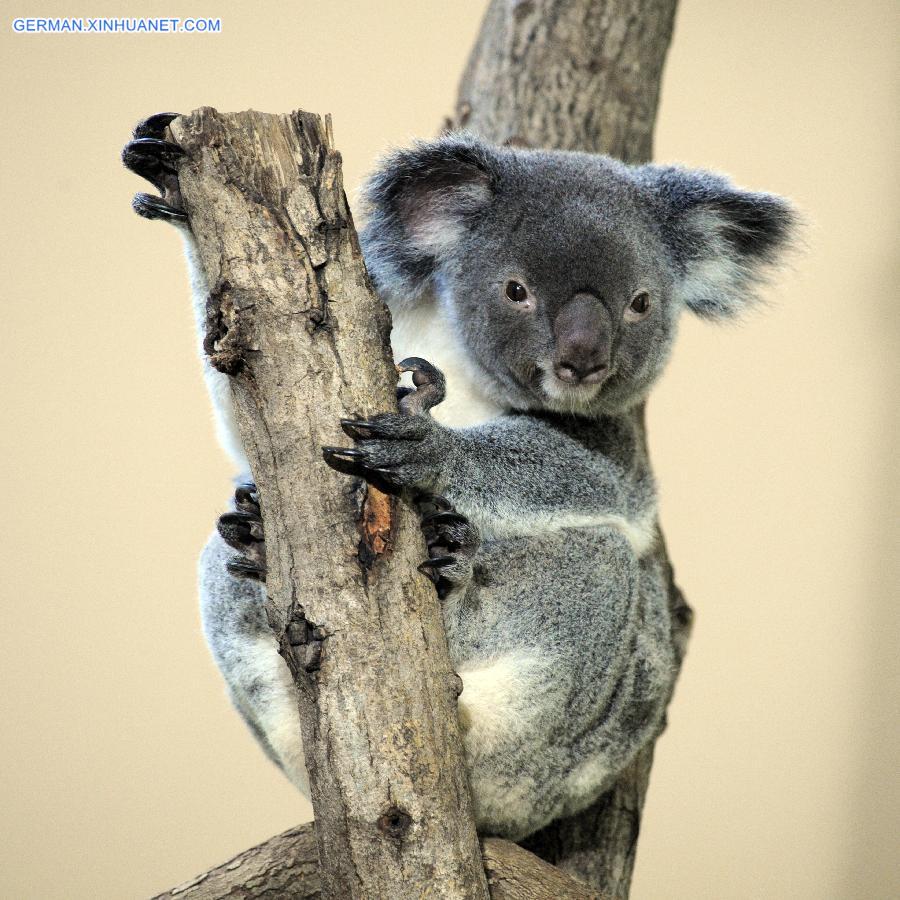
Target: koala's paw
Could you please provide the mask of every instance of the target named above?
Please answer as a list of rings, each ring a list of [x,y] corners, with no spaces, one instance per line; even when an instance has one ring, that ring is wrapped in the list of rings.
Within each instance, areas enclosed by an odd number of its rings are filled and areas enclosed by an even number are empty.
[[[222,515],[219,519],[217,525],[218,532],[228,545],[238,551],[238,555],[228,562],[227,569],[232,576],[265,582],[266,573],[266,553],[258,493],[254,484],[246,484],[238,487],[235,492],[234,502],[235,510]]]
[[[132,171],[151,182],[162,196],[156,196],[145,193],[136,194],[131,204],[136,212],[147,219],[159,219],[180,225],[187,225],[187,215],[183,208],[177,173],[178,164],[185,152],[177,145],[166,139],[168,124],[177,117],[178,113],[159,113],[144,120],[135,127],[132,140],[128,142],[122,152],[122,163]]]
[[[465,517],[454,510],[447,500],[441,497],[428,496],[417,498],[416,504],[422,517],[421,523],[430,557],[417,568],[434,581],[440,599],[444,599],[454,591],[465,590],[473,576],[474,560],[480,546],[480,535],[476,527]]]
[[[399,401],[400,412],[405,415],[424,414],[444,400],[446,391],[446,383],[443,373],[430,363],[423,359],[415,357],[409,357],[398,363],[396,367],[399,373],[412,372],[413,389],[403,388]]]
[[[367,419],[345,419],[340,422],[342,430],[356,442],[354,448],[323,447],[323,457],[327,464],[339,472],[360,477],[386,493],[397,493],[405,489],[432,490],[439,486],[445,461],[452,446],[452,434],[427,415],[427,411],[444,398],[444,377],[435,367],[421,359],[411,358],[398,364],[398,371],[412,371],[415,389],[400,392],[400,414],[386,413]]]

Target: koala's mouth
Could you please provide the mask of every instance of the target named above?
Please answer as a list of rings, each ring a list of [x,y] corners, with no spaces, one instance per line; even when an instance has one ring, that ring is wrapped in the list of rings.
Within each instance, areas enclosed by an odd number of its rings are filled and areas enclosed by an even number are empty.
[[[564,382],[555,375],[550,368],[539,367],[536,386],[541,395],[543,400],[553,407],[569,411],[574,411],[584,408],[597,398],[604,384],[573,384]]]

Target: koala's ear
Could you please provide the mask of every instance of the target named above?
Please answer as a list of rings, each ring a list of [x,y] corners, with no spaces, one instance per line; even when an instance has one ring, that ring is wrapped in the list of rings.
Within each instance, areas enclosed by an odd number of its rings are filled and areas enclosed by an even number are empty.
[[[364,186],[363,197],[369,219],[360,236],[369,271],[379,289],[397,296],[404,294],[414,297],[428,286],[442,258],[449,257],[472,220],[491,202],[496,185],[497,169],[496,149],[468,135],[456,135],[418,144],[387,156]]]
[[[638,170],[640,179],[653,193],[654,205],[661,222],[663,235],[679,271],[675,294],[691,310],[703,318],[734,317],[755,302],[758,288],[773,267],[780,263],[796,234],[799,217],[790,202],[777,195],[739,190],[723,175],[668,166],[647,165]]]

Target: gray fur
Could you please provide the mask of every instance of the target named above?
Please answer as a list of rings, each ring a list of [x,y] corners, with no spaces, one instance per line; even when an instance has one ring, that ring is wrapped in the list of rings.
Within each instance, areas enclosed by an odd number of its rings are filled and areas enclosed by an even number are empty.
[[[781,198],[740,191],[720,176],[660,166],[633,167],[588,154],[499,149],[463,135],[418,145],[387,157],[365,189],[369,220],[361,239],[373,282],[391,306],[403,349],[429,359],[432,348],[415,343],[427,320],[436,355],[451,353],[460,377],[448,377],[448,402],[463,388],[497,417],[461,428],[465,415],[384,415],[355,435],[361,453],[352,464],[388,473],[388,490],[442,493],[471,524],[465,540],[473,557],[454,566],[444,606],[451,655],[464,683],[460,709],[479,830],[520,839],[557,817],[577,812],[595,799],[661,727],[675,672],[665,577],[653,548],[657,538],[655,489],[639,422],[641,405],[666,364],[683,308],[709,318],[734,315],[753,302],[755,286],[790,238],[795,215]],[[305,790],[299,734],[285,669],[267,638],[259,584],[237,580],[225,571],[228,549],[214,537],[200,562],[205,632],[237,706],[270,756]],[[566,384],[555,376],[570,355],[601,365],[602,383]],[[509,279],[527,287],[527,303],[506,297]],[[636,295],[649,295],[649,313],[635,313]]]

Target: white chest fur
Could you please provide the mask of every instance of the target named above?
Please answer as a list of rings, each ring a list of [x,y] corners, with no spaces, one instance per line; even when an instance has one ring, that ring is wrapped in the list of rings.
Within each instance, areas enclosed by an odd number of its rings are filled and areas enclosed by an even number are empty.
[[[491,400],[479,386],[464,355],[465,351],[460,348],[453,329],[445,314],[435,302],[424,302],[411,309],[394,313],[391,340],[394,358],[398,361],[411,356],[421,357],[434,365],[444,373],[447,385],[446,399],[432,410],[433,418],[447,427],[462,428],[478,425],[502,414],[504,410]]]

